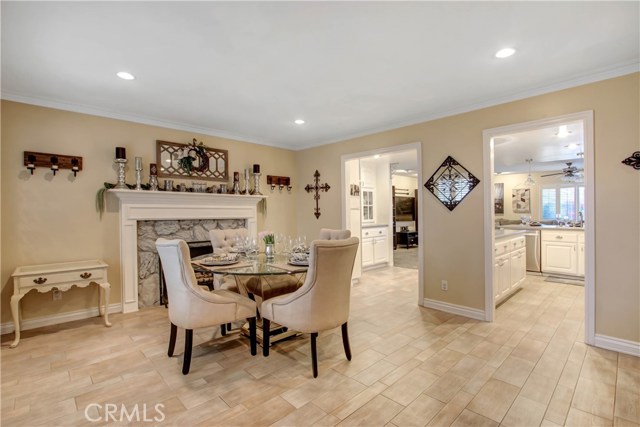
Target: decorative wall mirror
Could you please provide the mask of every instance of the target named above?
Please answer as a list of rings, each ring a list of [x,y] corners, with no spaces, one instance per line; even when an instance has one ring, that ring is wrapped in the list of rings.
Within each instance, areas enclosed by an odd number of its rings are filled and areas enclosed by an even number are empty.
[[[229,179],[228,167],[229,164],[228,151],[224,150],[206,147],[202,143],[198,144],[194,138],[194,142],[190,144],[183,144],[157,140],[156,145],[156,160],[158,167],[158,176],[168,178],[188,178],[227,182]],[[190,159],[186,159],[187,155]]]
[[[465,198],[480,181],[477,178],[450,156],[449,155],[424,185],[439,201],[451,211]]]

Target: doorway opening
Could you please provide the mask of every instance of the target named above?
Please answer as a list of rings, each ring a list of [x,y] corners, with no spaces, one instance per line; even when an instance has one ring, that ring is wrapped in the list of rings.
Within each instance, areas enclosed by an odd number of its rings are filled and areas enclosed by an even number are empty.
[[[353,276],[354,282],[358,282],[363,272],[395,266],[397,260],[396,251],[402,250],[404,257],[396,268],[414,268],[418,270],[418,283],[423,283],[423,248],[420,244],[422,229],[422,192],[418,190],[422,177],[421,144],[417,142],[403,145],[356,153],[342,156],[342,227],[351,230],[352,235],[358,237],[361,242],[355,264]],[[424,290],[418,285],[418,304],[422,305]],[[409,233],[413,238],[407,246],[403,238]],[[398,238],[403,242],[400,250]]]
[[[525,283],[558,282],[570,285],[585,285],[585,342],[592,345],[595,339],[594,286],[594,245],[595,211],[594,206],[593,111],[588,111],[487,130],[483,132],[485,173],[485,294],[486,320],[493,320],[496,303],[503,303]]]

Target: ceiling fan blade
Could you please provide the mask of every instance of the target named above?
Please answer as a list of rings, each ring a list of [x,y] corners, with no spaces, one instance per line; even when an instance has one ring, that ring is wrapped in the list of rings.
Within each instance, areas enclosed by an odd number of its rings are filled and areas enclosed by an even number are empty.
[[[546,177],[551,176],[562,175],[566,174],[564,172],[561,172],[557,173],[549,174],[545,175],[541,175],[541,177]]]

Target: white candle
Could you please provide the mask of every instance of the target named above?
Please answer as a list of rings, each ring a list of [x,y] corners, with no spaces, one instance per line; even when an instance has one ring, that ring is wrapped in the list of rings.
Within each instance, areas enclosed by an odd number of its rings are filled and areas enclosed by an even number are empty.
[[[135,170],[139,170],[138,171],[142,170],[142,158],[140,157],[135,157]]]

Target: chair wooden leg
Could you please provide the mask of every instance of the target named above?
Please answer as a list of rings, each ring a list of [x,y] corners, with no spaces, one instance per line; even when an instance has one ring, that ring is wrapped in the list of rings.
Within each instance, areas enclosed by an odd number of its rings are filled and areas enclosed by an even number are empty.
[[[349,360],[350,361],[352,357],[349,342],[348,331],[347,326],[347,322],[345,322],[345,323],[341,325],[341,331],[344,349],[347,360]]]
[[[318,375],[317,356],[316,340],[318,335],[318,333],[311,333],[311,350],[312,362],[313,376],[315,379]]]
[[[257,354],[257,341],[256,322],[256,318],[254,317],[248,319],[249,323],[250,337],[250,341],[251,355],[254,356]]]
[[[226,336],[227,331],[226,324],[222,324],[221,326],[220,324],[221,334],[222,336]]]
[[[231,331],[232,327],[232,323],[227,323],[227,331]]]
[[[193,329],[186,329],[185,334],[185,347],[183,365],[182,371],[183,375],[188,375],[190,368],[191,357],[192,351],[193,333]]]
[[[173,356],[175,347],[177,331],[177,326],[172,323],[171,322],[170,334],[170,338],[168,350],[168,356],[171,357]]]
[[[263,318],[263,338],[262,342],[263,348],[263,354],[264,358],[269,356],[269,351],[270,329],[270,320],[265,318]]]

